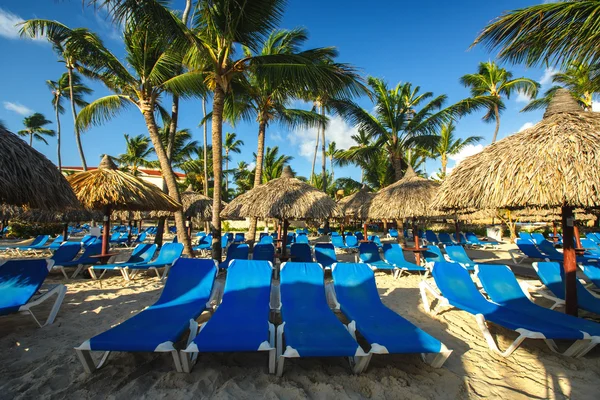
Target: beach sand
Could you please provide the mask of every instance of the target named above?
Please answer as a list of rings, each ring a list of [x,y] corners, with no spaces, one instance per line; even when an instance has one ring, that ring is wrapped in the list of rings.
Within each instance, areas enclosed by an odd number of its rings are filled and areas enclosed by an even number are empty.
[[[247,399],[437,399],[502,398],[506,399],[549,398],[598,399],[600,386],[600,349],[596,348],[583,359],[568,358],[552,353],[542,341],[527,340],[510,358],[505,359],[489,351],[473,317],[464,312],[452,309],[433,317],[426,313],[421,302],[418,287],[421,278],[415,274],[395,280],[388,274],[376,272],[376,278],[381,298],[387,306],[439,339],[454,351],[442,369],[435,369],[422,362],[418,355],[391,355],[374,357],[368,370],[361,376],[352,375],[346,359],[340,358],[303,359],[287,361],[283,378],[267,374],[267,358],[265,354],[203,354],[190,374],[175,372],[170,354],[128,353],[113,353],[104,367],[91,375],[86,375],[72,348],[93,336],[139,312],[158,298],[162,285],[154,276],[140,276],[128,284],[116,274],[99,282],[81,279],[67,281],[68,291],[62,307],[54,324],[41,329],[26,315],[0,316],[0,398],[13,399],[37,398],[100,399],[166,398],[173,399],[226,398]],[[468,251],[478,261],[504,262],[510,259],[505,251]],[[516,333],[494,326],[491,331],[497,333],[501,348],[505,348],[516,337]],[[61,275],[53,272],[47,282],[52,283],[65,282]],[[50,307],[38,307],[39,315],[46,316]],[[340,259],[353,260],[354,255],[341,255]]]

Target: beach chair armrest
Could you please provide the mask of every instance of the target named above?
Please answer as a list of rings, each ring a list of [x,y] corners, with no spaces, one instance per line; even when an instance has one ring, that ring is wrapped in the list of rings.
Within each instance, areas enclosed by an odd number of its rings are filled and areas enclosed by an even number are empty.
[[[340,309],[340,305],[338,301],[337,302],[337,297],[335,292],[335,288],[333,282],[330,282],[325,285],[325,290],[327,301],[331,309],[338,310]]]
[[[278,312],[281,308],[281,299],[280,284],[278,283],[272,282],[271,286],[270,299],[270,309]]]
[[[530,298],[531,298],[529,291],[532,291],[546,299],[553,301],[555,303],[549,309],[554,309],[559,306],[565,305],[565,300],[559,298],[549,293],[543,286],[539,286],[535,285],[528,281],[521,281],[520,284],[521,287]]]
[[[449,301],[440,294],[437,289],[432,286],[432,285],[425,281],[421,281],[419,284],[419,287],[424,307],[426,311],[434,315],[437,313],[435,310],[437,306],[450,306]],[[438,300],[438,305],[435,307],[431,308],[431,305],[427,296],[428,293]]]

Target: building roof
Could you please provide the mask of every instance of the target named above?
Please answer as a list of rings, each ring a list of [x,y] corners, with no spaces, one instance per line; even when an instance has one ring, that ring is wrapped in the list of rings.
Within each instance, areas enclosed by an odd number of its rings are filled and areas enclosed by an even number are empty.
[[[141,168],[139,167],[136,169],[143,174],[148,176],[157,177],[161,177],[162,173],[160,169]],[[64,170],[79,171],[83,171],[83,167],[77,166],[63,166],[62,169]],[[186,179],[186,174],[174,171],[174,173],[178,179]],[[88,167],[88,170],[93,170],[97,169],[97,167]]]

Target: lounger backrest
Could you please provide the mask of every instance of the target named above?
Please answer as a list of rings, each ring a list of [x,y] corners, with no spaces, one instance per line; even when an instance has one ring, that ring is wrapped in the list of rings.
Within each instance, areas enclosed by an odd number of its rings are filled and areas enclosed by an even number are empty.
[[[332,231],[331,233],[331,237],[338,236],[340,236],[340,234],[336,231]]]
[[[79,257],[78,261],[82,263],[94,263],[99,260],[95,259],[89,257],[100,254],[102,245],[101,241],[99,241],[99,242],[88,245],[85,249],[83,254]]]
[[[438,246],[430,244],[427,247],[428,250],[422,253],[425,259],[428,263],[437,262],[444,262],[445,260]]]
[[[163,290],[159,299],[153,306],[166,305],[170,306],[198,302],[200,309],[204,308],[206,303],[210,297],[216,275],[218,270],[213,259],[179,258],[171,268]]]
[[[531,233],[527,232],[519,232],[518,234],[521,239],[526,240],[533,241],[533,237],[532,237]]]
[[[61,245],[56,250],[51,258],[58,266],[61,262],[68,262],[73,260],[77,255],[81,249],[81,246],[79,242],[66,242]]]
[[[59,235],[54,239],[50,245],[50,247],[58,248],[65,240],[64,241],[63,235]]]
[[[390,230],[389,228],[389,233],[391,237],[397,238],[398,236],[398,231],[395,229],[391,228]]]
[[[438,235],[441,242],[444,243],[453,243],[453,241],[448,233],[443,232]]]
[[[3,293],[0,297],[0,309],[2,314],[12,313],[18,311],[19,307],[27,303],[40,288],[48,274],[48,263],[46,259],[25,259],[21,260],[12,260],[0,265],[0,293]]]
[[[466,240],[471,243],[476,244],[480,244],[480,242],[476,235],[475,234],[471,232],[467,232],[466,235]]]
[[[275,249],[272,243],[262,243],[262,242],[254,246],[252,259],[255,260],[274,262]]]
[[[403,252],[402,248],[396,243],[387,243],[383,245],[384,258],[388,263],[399,265],[406,261]]]
[[[356,236],[352,235],[348,236],[346,236],[346,244],[347,246],[356,247],[358,244],[358,239]]]
[[[331,267],[332,264],[337,262],[337,259],[334,246],[330,243],[316,243],[314,249],[316,262],[320,264],[324,268]]]
[[[248,259],[249,251],[249,245],[242,243],[233,243],[228,247],[227,252],[226,262],[230,262],[230,261],[235,259],[246,260]]]
[[[600,238],[597,233],[594,233],[590,232],[586,234],[586,238],[587,238],[593,241],[598,244],[599,242],[600,244]]]
[[[121,234],[118,232],[116,232],[112,234],[109,240],[111,241],[115,241],[119,238]]]
[[[221,239],[221,248],[223,249],[227,248],[228,245],[230,241],[228,234],[224,234]]]
[[[149,262],[155,254],[158,245],[152,244],[138,244],[134,249],[131,255],[127,261],[129,263],[145,262]]]
[[[328,307],[325,294],[324,281],[324,270],[316,263],[308,263],[288,262],[283,265],[280,275],[281,304],[283,309],[292,310],[303,310],[310,315],[313,310]],[[294,314],[290,312],[287,314]]]
[[[262,236],[259,241],[260,244],[272,244],[274,240],[272,236],[268,235],[264,235],[266,236]]]
[[[538,233],[533,233],[531,234],[532,238],[537,245],[538,243],[538,245],[543,242],[547,240],[546,239],[542,233],[536,232]]]
[[[245,240],[245,234],[243,233],[236,233],[234,238],[234,242],[244,242]]]
[[[537,244],[539,249],[544,253],[554,257],[561,257],[564,255],[561,253],[557,251],[554,247],[552,243],[546,240],[543,241]]]
[[[521,252],[523,252],[527,257],[544,259],[547,257],[539,251],[532,241],[520,239],[516,239],[515,243]]]
[[[171,264],[177,260],[181,255],[184,248],[183,244],[179,243],[165,243],[161,248],[157,257],[152,263],[164,265]]]
[[[359,257],[364,263],[377,262],[383,261],[380,257],[378,248],[376,244],[372,242],[363,242],[365,243],[360,243],[359,248]]]
[[[426,230],[425,235],[427,241],[431,243],[436,243],[440,241],[434,232],[430,230]]]
[[[583,263],[581,266],[582,269],[584,274],[590,279],[595,282],[600,282],[600,267],[595,265],[591,265],[587,263]]]
[[[599,254],[600,253],[600,249],[596,243],[591,240],[586,238],[581,238],[580,241],[583,248],[584,248],[591,253],[595,254]]]
[[[332,273],[337,301],[341,304],[361,304],[367,307],[371,307],[376,306],[381,303],[373,272],[366,264],[356,263],[336,263],[332,269]]]
[[[358,241],[360,241],[364,240],[364,236],[362,232],[355,232],[355,235]]]
[[[309,240],[307,236],[305,234],[301,234],[296,237],[296,244],[309,244]]]
[[[445,247],[446,252],[452,261],[462,263],[473,264],[473,261],[469,257],[464,249],[461,245],[449,245]]]
[[[311,249],[309,245],[304,243],[294,243],[291,247],[290,253],[294,262],[301,262],[308,263],[312,262],[312,254]]]
[[[336,247],[345,247],[345,245],[342,237],[338,235],[332,235],[331,238],[331,243]]]
[[[562,299],[566,298],[565,297],[565,290],[563,280],[561,274],[561,265],[556,262],[539,262],[533,264],[536,271],[541,282],[556,296]]]
[[[511,305],[526,304],[530,302],[523,292],[512,270],[507,265],[487,265],[483,264],[478,267],[477,275],[485,291],[494,302],[504,305]]]
[[[228,267],[222,302],[231,302],[237,306],[242,307],[247,307],[251,309],[262,308],[269,308],[272,271],[272,264],[267,261],[247,260],[234,260]],[[250,314],[247,318],[254,318]]]
[[[142,243],[146,240],[147,234],[146,232],[141,232],[143,233],[139,234],[135,240],[136,243]]]
[[[457,263],[443,262],[435,262],[432,273],[436,284],[444,297],[448,299],[450,303],[460,308],[473,313],[484,312],[492,312],[496,308],[493,304],[486,301],[482,294],[478,291],[470,276],[468,271]]]

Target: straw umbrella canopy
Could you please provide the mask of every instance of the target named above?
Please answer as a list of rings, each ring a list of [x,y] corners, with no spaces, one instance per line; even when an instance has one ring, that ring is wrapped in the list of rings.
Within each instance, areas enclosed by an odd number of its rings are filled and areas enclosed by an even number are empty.
[[[106,255],[108,251],[108,240],[110,224],[110,215],[113,210],[124,210],[139,211],[162,210],[174,211],[182,207],[157,187],[138,178],[129,173],[118,170],[113,161],[105,155],[98,167],[98,169],[79,173],[69,176],[68,179],[77,197],[84,207],[90,209],[102,210],[104,214],[104,222],[102,254]]]
[[[270,218],[275,218],[283,220],[282,257],[285,257],[285,253],[288,223],[289,219],[322,219],[337,215],[341,213],[334,200],[325,193],[306,183],[293,177],[290,166],[286,166],[283,171],[281,177],[255,187],[231,201],[221,212],[221,216],[225,218],[235,218],[254,217],[263,219]]]
[[[76,208],[80,207],[76,197],[68,183],[54,164],[41,154],[12,133],[0,127],[0,203],[43,209],[57,209]]]
[[[573,245],[574,225],[573,209],[578,208],[588,210],[600,207],[600,171],[598,167],[600,156],[600,114],[582,110],[567,90],[559,89],[551,101],[541,121],[533,127],[508,137],[488,146],[481,152],[462,161],[444,182],[434,205],[444,210],[465,208],[478,209],[518,209],[531,207],[544,208],[561,208],[564,242],[564,260],[567,312],[577,314],[576,281],[576,257]]]
[[[27,210],[23,210],[16,218],[22,221],[42,223],[61,223],[64,225],[63,234],[63,239],[67,241],[68,233],[68,226],[70,222],[75,222],[96,220],[100,220],[102,217],[102,213],[98,211],[82,209],[75,209],[63,211],[53,211],[34,209]]]
[[[369,188],[364,184],[359,191],[344,197],[337,201],[337,204],[341,211],[343,217],[352,217],[356,219],[364,220],[368,219],[365,207],[372,199],[375,194],[369,191]],[[367,225],[366,223],[363,225],[365,240],[367,236]]]
[[[413,226],[415,241],[415,248],[419,250],[419,242],[416,227],[416,218],[429,217],[440,215],[440,212],[430,206],[440,186],[437,182],[418,176],[410,166],[409,166],[403,178],[393,184],[386,187],[377,192],[369,204],[365,206],[367,210],[367,214],[370,218],[403,220],[410,217],[413,221]]]

